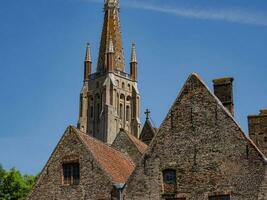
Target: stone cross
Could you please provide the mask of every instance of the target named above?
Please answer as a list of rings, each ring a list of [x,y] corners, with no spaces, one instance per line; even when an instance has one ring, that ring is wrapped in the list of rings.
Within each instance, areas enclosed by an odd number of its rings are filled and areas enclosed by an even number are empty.
[[[151,113],[149,109],[145,109],[147,110],[143,113],[146,115],[146,119],[148,120],[150,116],[150,112]]]

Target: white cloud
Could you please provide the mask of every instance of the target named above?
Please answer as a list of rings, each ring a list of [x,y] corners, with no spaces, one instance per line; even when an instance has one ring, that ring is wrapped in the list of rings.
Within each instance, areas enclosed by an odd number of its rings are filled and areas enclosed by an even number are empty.
[[[195,8],[169,7],[166,5],[157,5],[149,3],[144,3],[140,1],[134,0],[124,0],[120,2],[122,2],[125,6],[138,9],[149,10],[163,13],[173,15],[179,17],[193,18],[198,19],[207,20],[224,21],[228,22],[237,23],[257,25],[267,26],[267,14],[260,12],[254,12],[246,10],[228,9],[201,8]],[[87,0],[92,2],[103,3],[103,0]]]

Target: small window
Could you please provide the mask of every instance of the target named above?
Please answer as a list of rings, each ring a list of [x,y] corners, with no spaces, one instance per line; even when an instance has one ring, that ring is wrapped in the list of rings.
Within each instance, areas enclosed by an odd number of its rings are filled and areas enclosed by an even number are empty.
[[[171,169],[168,169],[163,171],[163,177],[164,189],[164,193],[169,194],[175,193],[176,191],[176,171]]]
[[[123,81],[122,86],[123,90],[125,87],[125,83]]]
[[[264,137],[264,142],[267,143],[267,137]]]
[[[219,195],[215,196],[211,196],[210,195],[209,200],[230,200],[230,195]]]
[[[63,183],[66,185],[78,185],[80,180],[80,168],[79,163],[67,163],[62,165],[63,169]]]

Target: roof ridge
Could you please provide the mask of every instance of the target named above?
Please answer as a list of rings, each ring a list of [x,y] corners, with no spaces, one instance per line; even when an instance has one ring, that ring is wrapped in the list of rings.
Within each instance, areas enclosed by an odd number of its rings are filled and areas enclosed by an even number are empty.
[[[148,147],[148,145],[147,145],[143,142],[137,138],[133,135],[125,131],[124,131],[129,137],[133,143],[134,143],[138,150],[142,153],[144,153]]]
[[[219,99],[210,89],[205,83],[200,76],[196,73],[192,73],[189,77],[188,80],[193,76],[195,76],[204,86],[208,91],[215,99],[217,102],[227,114],[233,121],[237,126],[238,128],[241,132],[244,137],[255,149],[261,156],[266,163],[267,163],[267,158],[265,156],[252,140],[248,137],[246,135],[243,130],[239,124],[230,112],[222,103]]]
[[[159,128],[159,130],[156,134],[154,138],[153,137],[152,142],[156,136],[159,132],[162,127],[163,123],[164,122],[165,122],[173,107],[177,101],[178,101],[182,94],[186,86],[186,83],[193,77],[200,81],[200,82],[207,90],[210,95],[212,95],[217,103],[217,105],[218,105],[224,110],[228,117],[230,117],[242,134],[245,139],[252,145],[262,158],[263,159],[265,163],[267,163],[267,159],[265,156],[259,149],[251,139],[247,137],[243,130],[239,124],[236,120],[232,115],[228,109],[224,107],[224,106],[217,96],[214,94],[202,79],[197,73],[193,72],[194,73],[191,73],[185,82],[178,95],[175,99],[170,108],[166,116],[162,122]]]
[[[71,128],[73,128],[76,132],[77,130],[78,134],[82,134],[88,138],[89,138],[95,142],[101,145],[106,147],[110,150],[114,152],[119,154],[124,157],[128,160],[134,165],[133,161],[127,156],[121,152],[104,143],[96,138],[89,135],[83,132],[75,127],[72,126]]]

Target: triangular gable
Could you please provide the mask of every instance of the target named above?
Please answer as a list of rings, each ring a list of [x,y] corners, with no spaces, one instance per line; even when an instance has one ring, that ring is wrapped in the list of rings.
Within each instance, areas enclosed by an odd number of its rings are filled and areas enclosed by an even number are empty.
[[[154,137],[156,133],[156,132],[155,128],[151,125],[151,122],[147,119],[145,122],[145,123],[141,132],[140,137],[139,137],[141,141],[148,145],[149,145],[152,140]]]
[[[52,173],[51,166],[56,166],[60,165],[58,158],[62,159],[67,155],[58,153],[67,149],[68,149],[68,153],[75,152],[77,147],[77,152],[83,152],[80,154],[74,154],[80,159],[84,160],[84,156],[88,160],[89,158],[91,165],[87,166],[90,170],[92,165],[96,166],[101,170],[97,172],[101,174],[101,179],[109,182],[111,186],[116,183],[125,183],[132,172],[134,168],[134,165],[130,159],[120,152],[113,149],[100,141],[97,140],[82,132],[75,127],[69,126],[64,133],[54,150],[40,174],[40,175],[37,181],[28,197],[29,199],[33,193],[43,184],[45,179]],[[80,151],[82,147],[84,150]]]
[[[129,156],[134,162],[134,163],[138,162],[146,150],[147,150],[148,146],[144,143],[132,135],[128,133],[124,130],[120,130],[120,131],[117,135],[112,145],[112,147]]]
[[[167,129],[167,130],[171,131],[170,130],[175,128],[174,121],[177,120],[177,107],[181,106],[181,104],[186,104],[182,110],[184,111],[186,109],[191,111],[193,115],[189,117],[191,118],[195,114],[197,114],[197,111],[192,110],[194,106],[194,101],[200,100],[196,98],[201,98],[205,95],[208,99],[212,101],[212,103],[216,106],[215,110],[221,109],[222,111],[225,115],[224,117],[229,118],[239,131],[242,135],[242,139],[244,139],[256,150],[258,154],[262,159],[262,160],[267,162],[267,160],[264,155],[257,147],[250,138],[248,138],[238,123],[229,111],[230,110],[226,109],[216,95],[214,95],[198,74],[194,73],[192,73],[188,78],[185,83],[176,99],[170,109],[167,115],[163,121],[157,133],[161,132],[166,131],[166,125],[170,125]],[[189,93],[191,91],[193,91],[197,89],[197,88],[201,88],[200,96],[196,97],[193,96],[197,96],[193,93],[195,92],[191,92],[192,96],[191,101],[185,102],[183,101],[183,97]],[[180,113],[182,117],[185,114],[181,112]],[[202,99],[203,103],[206,99]],[[212,116],[216,118],[216,115]],[[211,102],[207,102],[207,103],[211,103]]]
[[[144,198],[142,199],[157,198],[161,194],[163,188],[155,189],[162,185],[161,172],[166,169],[175,169],[179,178],[177,192],[191,193],[193,188],[196,193],[205,191],[197,191],[196,185],[201,185],[206,188],[213,187],[215,183],[224,185],[231,184],[231,189],[235,192],[255,194],[254,188],[259,188],[263,181],[263,176],[266,169],[266,161],[264,156],[253,143],[244,133],[236,121],[215,95],[211,92],[197,74],[191,74],[187,80],[152,141],[148,150],[143,156],[128,180],[125,199],[133,199]],[[258,179],[258,183],[255,182],[253,188],[243,190],[242,185],[249,184],[252,179]],[[188,190],[178,191],[182,188],[188,188]],[[250,174],[257,169],[257,174]],[[239,185],[234,182],[239,179]],[[152,193],[154,196],[147,195]]]

